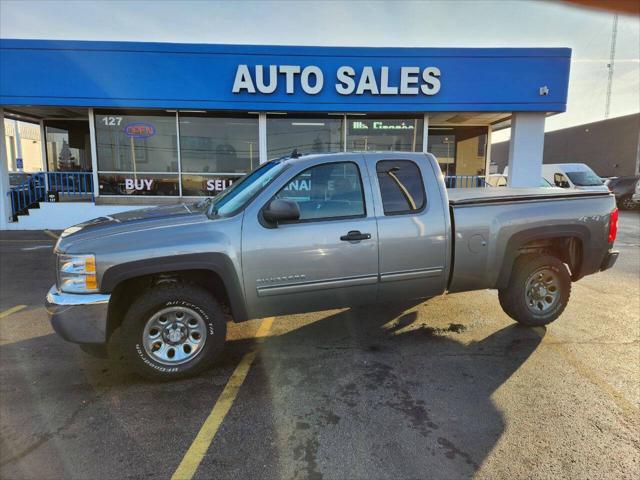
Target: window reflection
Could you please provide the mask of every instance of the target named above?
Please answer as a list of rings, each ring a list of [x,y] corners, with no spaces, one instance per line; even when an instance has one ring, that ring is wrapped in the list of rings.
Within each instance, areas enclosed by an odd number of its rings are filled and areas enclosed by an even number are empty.
[[[417,152],[422,151],[423,138],[423,118],[378,117],[374,118],[366,116],[348,116],[347,121],[347,151],[402,151]]]
[[[46,151],[49,171],[63,171],[88,172],[92,170],[90,139],[89,124],[85,121],[47,121],[45,126],[46,144]]]
[[[343,150],[343,137],[342,116],[286,116],[275,115],[267,117],[267,135],[268,155],[269,159],[277,158],[291,154],[295,148],[300,153],[328,153],[339,152]]]
[[[187,174],[182,174],[182,192],[184,196],[215,196],[233,185],[237,181],[241,179],[244,175],[209,175]]]
[[[464,175],[484,175],[486,166],[487,132],[487,127],[483,126],[477,127],[445,127],[435,126],[429,128],[428,151],[437,158],[443,173],[447,176]]]
[[[163,175],[153,174],[144,174],[121,173],[117,174],[98,174],[100,195],[152,196],[175,196],[179,195],[177,174],[167,174]]]
[[[183,172],[204,173],[246,173],[254,169],[259,164],[258,123],[257,116],[249,117],[228,117],[187,114],[179,114],[180,131],[181,166]]]
[[[96,114],[95,121],[98,161],[98,170],[108,172],[178,172],[177,137],[175,114],[164,112],[153,113],[113,111]]]
[[[357,164],[350,162],[341,162],[318,165],[310,168],[298,175],[277,194],[274,198],[295,201],[300,209],[299,221],[340,218],[365,215],[364,199],[362,189],[362,184]]]

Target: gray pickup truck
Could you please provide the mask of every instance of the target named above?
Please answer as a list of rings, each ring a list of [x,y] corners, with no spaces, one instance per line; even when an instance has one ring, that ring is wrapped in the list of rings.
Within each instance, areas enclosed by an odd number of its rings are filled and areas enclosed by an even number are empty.
[[[227,318],[237,322],[263,317],[330,309],[380,301],[426,299],[443,293],[498,288],[500,305],[511,318],[525,325],[544,325],[556,320],[568,303],[572,281],[611,267],[619,254],[612,250],[617,228],[617,213],[614,196],[606,192],[589,192],[550,188],[519,189],[503,188],[446,189],[436,158],[429,154],[388,152],[330,154],[287,157],[265,163],[218,196],[197,203],[150,208],[100,218],[66,229],[56,245],[57,280],[45,299],[55,332],[91,353],[105,351],[114,331],[120,327],[120,349],[137,372],[154,379],[180,378],[203,370],[219,356],[225,343]]]

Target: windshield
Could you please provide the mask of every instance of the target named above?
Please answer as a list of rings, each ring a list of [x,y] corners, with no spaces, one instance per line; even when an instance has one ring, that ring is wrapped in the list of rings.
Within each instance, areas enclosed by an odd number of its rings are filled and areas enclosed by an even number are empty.
[[[565,172],[574,185],[579,186],[596,186],[603,185],[602,179],[595,174],[594,172],[590,171],[577,171],[573,172]]]
[[[209,216],[228,216],[245,206],[247,202],[269,184],[286,168],[284,162],[278,160],[274,160],[263,165],[247,175],[235,183],[229,188],[211,199],[206,200],[210,202],[209,211]]]
[[[549,181],[544,178],[541,178],[540,188],[541,187],[553,187],[553,186]]]

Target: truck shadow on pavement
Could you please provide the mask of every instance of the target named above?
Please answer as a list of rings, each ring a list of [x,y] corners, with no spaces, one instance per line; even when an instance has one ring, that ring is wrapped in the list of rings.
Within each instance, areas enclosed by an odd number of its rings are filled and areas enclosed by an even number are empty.
[[[491,399],[492,394],[522,366],[540,343],[543,334],[512,324],[478,341],[464,340],[464,327],[458,324],[436,329],[414,311],[404,313],[410,305],[380,305],[342,311],[291,331],[267,339],[262,345],[254,367],[236,402],[241,406],[238,421],[225,425],[224,434],[232,438],[242,438],[242,444],[216,443],[203,463],[202,472],[214,469],[223,475],[236,476],[239,471],[281,478],[466,478],[476,473],[505,430],[504,418]],[[228,460],[238,457],[237,448],[247,453],[238,464]],[[246,420],[250,420],[252,434],[248,436]],[[245,346],[231,344],[230,352]]]
[[[99,478],[123,476],[123,468],[142,474],[151,471],[160,476],[171,476],[241,357],[253,347],[259,352],[248,376],[201,465],[198,477],[237,478],[466,478],[474,475],[500,438],[506,426],[502,415],[491,400],[491,395],[523,365],[541,341],[541,334],[512,324],[478,341],[470,341],[462,325],[434,328],[407,305],[379,305],[340,311],[298,328],[294,317],[275,319],[273,334],[258,345],[254,339],[230,341],[217,366],[197,378],[165,384],[153,384],[139,379],[127,371],[121,362],[92,359],[51,334],[2,346],[2,470],[3,476]],[[113,461],[100,463],[98,451],[119,446]],[[292,329],[279,333],[278,321],[287,322]],[[523,398],[518,400],[527,409],[527,390],[522,388]],[[71,462],[71,458],[84,457],[85,462]],[[170,412],[158,422],[158,412]],[[170,447],[163,438],[175,439]]]

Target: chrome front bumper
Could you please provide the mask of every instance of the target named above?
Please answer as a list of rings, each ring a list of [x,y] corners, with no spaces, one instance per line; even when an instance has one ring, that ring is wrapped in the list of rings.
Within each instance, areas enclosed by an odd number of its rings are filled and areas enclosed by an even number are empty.
[[[103,344],[107,343],[106,330],[110,295],[98,294],[72,294],[61,292],[53,285],[46,296],[45,306],[54,330],[64,339],[71,342],[85,344]]]

